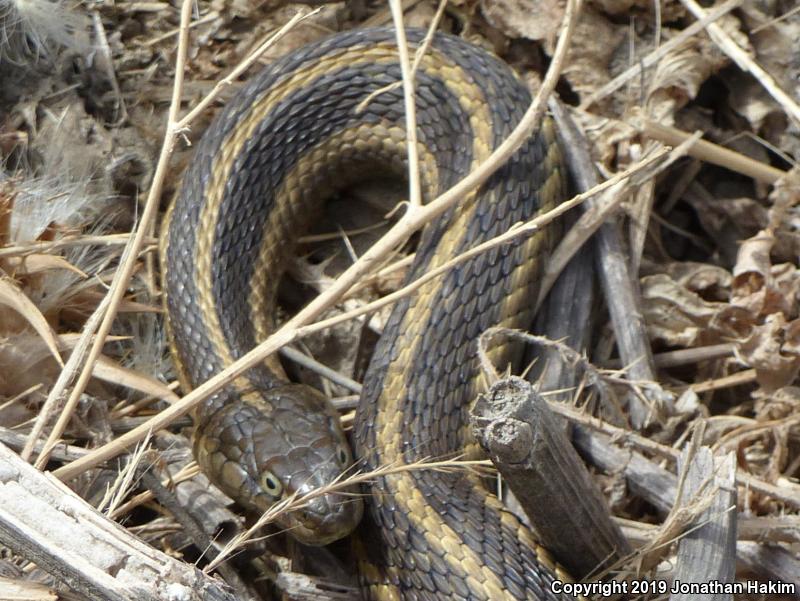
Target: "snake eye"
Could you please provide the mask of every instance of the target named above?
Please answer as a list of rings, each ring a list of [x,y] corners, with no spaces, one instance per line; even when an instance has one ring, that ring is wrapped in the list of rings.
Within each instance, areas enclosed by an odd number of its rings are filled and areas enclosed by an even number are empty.
[[[261,475],[260,479],[263,490],[273,497],[279,497],[283,491],[283,487],[279,479],[270,471],[264,471]]]
[[[336,457],[341,467],[345,467],[349,466],[352,461],[350,451],[346,445],[340,444],[337,449],[336,453]]]

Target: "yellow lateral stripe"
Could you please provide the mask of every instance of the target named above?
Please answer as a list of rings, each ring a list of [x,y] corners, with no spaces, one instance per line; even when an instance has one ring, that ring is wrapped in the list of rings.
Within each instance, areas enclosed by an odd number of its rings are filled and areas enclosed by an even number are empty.
[[[284,178],[279,189],[274,196],[274,206],[265,225],[265,232],[281,232],[280,223],[291,221],[286,219],[285,211],[305,210],[309,198],[319,197],[320,191],[316,189],[318,180],[317,173],[330,164],[329,156],[336,155],[338,160],[345,160],[349,157],[340,155],[358,141],[363,142],[373,155],[384,158],[405,156],[405,130],[393,124],[378,123],[374,124],[360,123],[353,127],[339,131],[306,152]],[[278,280],[270,275],[278,272],[280,265],[285,257],[281,249],[285,246],[281,236],[272,235],[263,237],[257,260],[254,266],[249,293],[249,305],[251,309],[251,320],[254,325],[256,340],[265,340],[273,332],[273,323],[270,315],[262,308],[271,305],[277,292]],[[437,189],[438,176],[435,157],[424,148],[420,146],[420,166],[425,187],[433,190]]]
[[[354,46],[344,50],[338,49],[310,67],[293,72],[279,84],[269,90],[243,115],[230,135],[221,143],[205,193],[199,219],[195,253],[195,281],[197,288],[197,303],[210,341],[223,367],[233,362],[217,313],[211,281],[214,235],[224,195],[225,183],[230,176],[233,164],[259,125],[281,101],[329,71],[346,66],[353,67],[359,64],[393,64],[397,62],[396,47],[392,41],[367,47]],[[452,90],[464,110],[469,110],[470,123],[475,132],[475,143],[482,156],[487,156],[491,146],[491,124],[488,107],[475,105],[474,99],[483,98],[483,92],[471,83],[469,75],[453,63],[451,59],[435,49],[422,61],[421,69],[443,82]],[[237,380],[236,388],[245,389],[247,384]]]

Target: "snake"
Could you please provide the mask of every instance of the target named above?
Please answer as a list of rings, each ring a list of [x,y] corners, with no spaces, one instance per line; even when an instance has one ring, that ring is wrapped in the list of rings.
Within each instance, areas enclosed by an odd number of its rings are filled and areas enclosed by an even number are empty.
[[[170,345],[182,387],[191,389],[224,369],[274,332],[278,283],[289,259],[299,251],[296,241],[318,217],[325,200],[368,177],[406,181],[408,165],[406,122],[397,45],[392,28],[371,28],[340,33],[293,51],[254,76],[215,117],[198,144],[164,221],[160,252]],[[340,480],[355,464],[364,471],[440,458],[473,456],[475,447],[469,427],[469,406],[484,386],[476,359],[478,335],[491,326],[524,327],[532,321],[532,300],[558,226],[548,226],[525,238],[491,248],[432,278],[393,306],[367,370],[353,428],[354,458],[331,403],[316,389],[288,381],[274,357],[250,369],[205,401],[195,414],[194,457],[210,480],[244,508],[261,513],[294,494],[305,494]],[[355,530],[361,596],[374,600],[445,600],[562,599],[550,589],[563,572],[529,529],[485,488],[482,476],[470,470],[387,470],[364,485],[317,494],[303,509],[278,516],[278,525],[304,544],[325,545]],[[525,83],[498,57],[455,36],[437,32],[423,52],[414,76],[420,182],[424,199],[434,198],[483,163],[519,122],[532,99]],[[407,279],[411,282],[462,253],[555,206],[567,193],[567,178],[553,123],[548,120],[479,188],[424,228]],[[496,365],[514,363],[514,350],[498,345],[489,352]],[[407,38],[412,53],[422,47],[426,32],[409,28]]]

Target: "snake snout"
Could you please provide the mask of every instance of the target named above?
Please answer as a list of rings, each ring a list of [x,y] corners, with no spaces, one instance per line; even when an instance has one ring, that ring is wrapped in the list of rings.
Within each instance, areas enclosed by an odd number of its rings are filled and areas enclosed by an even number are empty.
[[[294,537],[304,544],[315,546],[321,546],[329,544],[349,534],[361,520],[363,504],[360,498],[339,492],[332,492],[312,497],[299,509],[290,514],[291,523],[288,525]]]
[[[353,461],[343,433],[331,414],[317,412],[304,418],[303,427],[286,427],[291,421],[278,413],[278,419],[266,417],[257,398],[251,397],[248,404],[227,403],[209,420],[196,436],[195,456],[203,469],[217,486],[243,506],[256,513],[264,513],[280,500],[297,496],[302,506],[296,510],[284,512],[276,517],[276,523],[302,543],[317,546],[326,545],[351,533],[360,520],[363,512],[363,504],[356,487],[339,484]]]
[[[256,513],[264,513],[280,500],[297,498],[302,507],[281,513],[275,517],[277,525],[304,544],[321,546],[348,535],[360,521],[363,511],[363,504],[356,487],[342,487],[341,481],[345,478],[352,465],[352,455],[334,409],[321,393],[304,385],[288,384],[268,390],[259,391],[228,402],[204,424],[205,428],[196,438],[199,443],[196,455],[204,470],[220,488],[243,506]]]

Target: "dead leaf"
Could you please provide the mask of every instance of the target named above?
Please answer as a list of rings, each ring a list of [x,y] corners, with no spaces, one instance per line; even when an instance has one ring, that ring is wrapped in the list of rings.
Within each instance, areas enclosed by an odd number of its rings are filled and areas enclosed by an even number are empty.
[[[121,366],[113,359],[101,354],[92,371],[94,377],[115,385],[120,385],[147,395],[159,398],[171,403],[179,399],[178,395],[161,381],[147,374]],[[17,354],[17,358],[23,358],[30,366],[37,366],[36,370],[44,370],[40,363],[52,354],[47,351],[41,339],[32,337],[26,341],[19,336],[14,342],[14,348],[24,352]],[[68,355],[78,342],[81,334],[73,333],[58,336],[57,343],[59,348]],[[17,370],[19,361],[11,362],[12,354],[7,354],[4,358],[3,367],[12,367]],[[112,342],[126,339],[119,336],[107,336],[106,342]]]
[[[613,23],[605,16],[596,12],[589,6],[585,6],[577,21],[566,65],[562,73],[564,77],[578,94],[587,96],[611,80],[611,64],[618,50],[623,49],[627,52],[626,38],[628,34],[627,25],[618,25]]]
[[[753,53],[757,58],[758,63],[776,80],[779,86],[788,91],[796,91],[797,82],[800,75],[800,66],[797,61],[797,41],[800,37],[800,20],[793,18],[775,19],[773,15],[763,13],[769,5],[753,2],[742,3],[742,13],[751,20],[749,24],[751,32],[747,37],[747,42],[753,44]],[[781,109],[773,100],[772,105],[774,113],[782,113]],[[759,122],[754,119],[751,123],[754,131],[758,131]],[[751,26],[756,24],[762,25],[758,28]]]
[[[797,312],[797,300],[800,289],[800,272],[794,264],[788,263],[772,266],[771,261],[771,253],[775,243],[775,238],[771,230],[766,229],[741,243],[734,271],[734,277],[731,289],[731,304],[747,309],[757,319],[777,313],[782,314],[786,320],[796,317]]]
[[[15,275],[27,275],[39,273],[49,270],[58,269],[65,269],[73,272],[85,279],[88,275],[65,259],[60,256],[48,254],[32,254],[22,257],[12,257],[6,260],[7,267],[13,271]]]
[[[14,202],[18,192],[12,181],[8,180],[0,181],[0,247],[8,243],[11,226],[11,220]]]
[[[614,171],[636,161],[628,150],[631,148],[631,140],[637,139],[638,131],[631,125],[615,119],[608,119],[586,111],[579,111],[571,113],[591,141],[591,147],[593,158],[610,171]]]
[[[666,273],[678,283],[688,289],[701,295],[704,299],[725,301],[729,300],[732,276],[729,272],[721,267],[711,264],[687,261],[670,263],[665,266]]]
[[[769,273],[771,265],[770,252],[775,242],[774,234],[768,229],[760,231],[754,236],[742,242],[739,249],[736,264],[733,269],[734,278],[733,285],[734,292],[753,274],[758,280],[765,281]]]
[[[71,303],[76,306],[85,305],[93,310],[103,299],[106,293],[102,291],[92,289],[88,289],[82,291],[74,296]],[[123,298],[120,302],[118,308],[118,313],[157,313],[161,312],[161,308],[154,305],[150,305]]]
[[[146,374],[123,367],[110,358],[101,355],[93,368],[93,376],[113,384],[123,386],[166,401],[173,404],[180,397],[168,387],[160,381]]]
[[[55,334],[42,314],[29,298],[21,291],[13,281],[3,276],[0,280],[0,302],[16,311],[23,316],[41,337],[57,362],[63,367],[63,362],[58,351],[58,347]]]
[[[671,122],[675,112],[687,104],[689,100],[695,98],[700,87],[710,76],[722,67],[725,61],[720,59],[718,54],[710,51],[708,43],[701,37],[695,37],[683,45],[670,52],[659,61],[654,70],[647,93],[646,111],[649,118]]]
[[[672,346],[681,346],[688,347],[719,342],[719,336],[710,336],[709,325],[713,318],[725,307],[723,303],[705,301],[702,297],[682,286],[664,273],[643,277],[641,282],[644,318],[651,338],[659,339]]]
[[[767,317],[763,324],[754,327],[749,337],[738,344],[735,349],[736,355],[743,362],[756,370],[757,381],[765,392],[770,392],[792,383],[800,370],[800,355],[797,351],[800,347],[800,325],[797,320],[787,323],[783,315],[778,312]]]
[[[753,326],[756,322],[751,312],[744,308],[729,304],[723,304],[721,310],[713,317],[709,323],[709,331],[719,333],[721,339],[726,341],[739,340],[749,335]]]
[[[560,0],[481,0],[481,9],[488,22],[494,27],[501,30],[506,36],[513,38],[525,38],[537,41],[544,40],[547,47],[552,49],[554,40],[564,13],[564,3]]]
[[[796,167],[790,171],[789,175],[775,185],[769,196],[770,207],[768,211],[768,227],[775,232],[776,243],[772,253],[774,259],[781,262],[796,262],[796,257],[800,255],[800,217],[796,208],[800,203],[800,190],[795,182],[800,180],[800,168]]]
[[[800,415],[800,388],[795,386],[786,386],[767,394],[760,393],[755,395],[756,401],[754,407],[756,417],[760,420],[777,420],[789,418]]]

